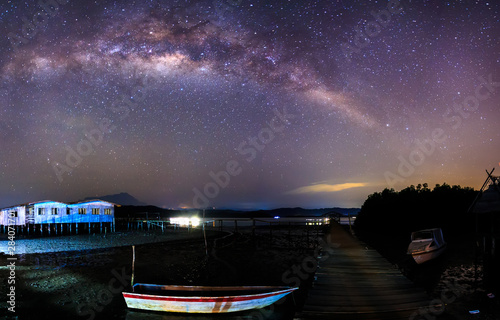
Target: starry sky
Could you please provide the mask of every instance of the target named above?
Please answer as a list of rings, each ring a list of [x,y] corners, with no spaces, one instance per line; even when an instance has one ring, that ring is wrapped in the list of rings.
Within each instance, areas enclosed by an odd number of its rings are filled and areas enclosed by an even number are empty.
[[[0,207],[46,199],[72,202],[85,197],[127,192],[142,201],[167,208],[211,207],[248,209],[302,206],[306,208],[361,206],[368,194],[388,188],[400,189],[409,185],[447,183],[480,188],[485,178],[484,170],[500,165],[499,99],[500,95],[500,4],[496,1],[437,1],[277,0],[137,1],[77,0],[3,1],[0,9]]]

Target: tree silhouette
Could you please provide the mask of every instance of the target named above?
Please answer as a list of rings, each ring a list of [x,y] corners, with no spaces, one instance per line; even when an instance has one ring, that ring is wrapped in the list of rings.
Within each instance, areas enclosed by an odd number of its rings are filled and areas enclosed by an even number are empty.
[[[390,233],[392,237],[409,239],[409,234],[413,231],[430,228],[440,227],[448,238],[465,234],[472,234],[474,230],[474,216],[466,212],[478,193],[473,188],[456,185],[452,186],[446,183],[436,184],[433,190],[429,189],[427,182],[416,186],[412,185],[398,192],[393,189],[385,189],[381,192],[376,192],[368,196],[359,213],[354,225],[356,233],[363,238]]]

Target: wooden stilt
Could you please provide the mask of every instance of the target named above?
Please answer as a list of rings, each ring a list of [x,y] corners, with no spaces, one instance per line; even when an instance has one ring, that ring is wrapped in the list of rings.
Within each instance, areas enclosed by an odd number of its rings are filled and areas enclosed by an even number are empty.
[[[134,292],[134,283],[135,267],[135,247],[133,244],[132,248],[133,256],[132,263],[132,267],[131,284],[132,292]]]

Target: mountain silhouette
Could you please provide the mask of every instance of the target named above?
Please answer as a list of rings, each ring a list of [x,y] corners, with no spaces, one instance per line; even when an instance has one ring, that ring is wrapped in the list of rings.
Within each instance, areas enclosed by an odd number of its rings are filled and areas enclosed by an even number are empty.
[[[97,199],[110,202],[121,205],[126,206],[146,206],[147,204],[143,202],[140,201],[128,193],[123,192],[121,193],[112,195],[108,195],[96,197],[87,197],[83,200],[90,200]]]

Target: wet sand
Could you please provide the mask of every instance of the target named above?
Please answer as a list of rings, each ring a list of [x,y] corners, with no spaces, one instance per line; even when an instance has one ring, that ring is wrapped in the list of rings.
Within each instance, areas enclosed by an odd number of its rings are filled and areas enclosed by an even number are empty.
[[[115,247],[137,245],[149,243],[155,243],[176,240],[198,239],[201,236],[200,229],[193,229],[191,233],[185,229],[180,229],[174,230],[170,228],[165,232],[153,232],[135,231],[121,232],[102,234],[88,234],[64,236],[59,236],[15,239],[16,247],[15,254],[21,254],[44,253],[52,252],[73,251],[99,249]],[[8,253],[7,241],[0,241],[0,253]]]

